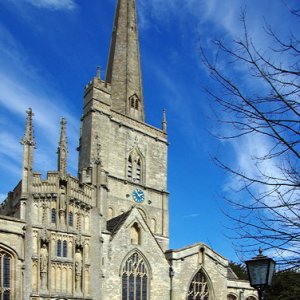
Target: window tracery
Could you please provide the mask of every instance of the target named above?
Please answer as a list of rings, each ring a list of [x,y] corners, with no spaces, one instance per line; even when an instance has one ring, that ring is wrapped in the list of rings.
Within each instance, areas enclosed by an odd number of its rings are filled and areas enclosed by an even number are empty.
[[[206,277],[201,270],[194,276],[194,277],[191,282],[190,286],[189,287],[187,300],[208,300],[210,299],[209,294],[209,290],[207,281]]]
[[[62,240],[58,239],[60,240],[57,240],[56,249],[56,256],[59,257],[65,257],[65,259],[68,255],[68,245],[67,240],[62,241]]]
[[[149,276],[148,275],[148,271],[144,261],[142,257],[136,252],[129,257],[125,263],[122,272],[122,300],[148,300],[148,287],[149,285],[148,280]]]
[[[11,281],[11,277],[12,257],[6,252],[0,248],[0,300],[11,300],[12,298],[12,293],[11,286],[12,282]]]

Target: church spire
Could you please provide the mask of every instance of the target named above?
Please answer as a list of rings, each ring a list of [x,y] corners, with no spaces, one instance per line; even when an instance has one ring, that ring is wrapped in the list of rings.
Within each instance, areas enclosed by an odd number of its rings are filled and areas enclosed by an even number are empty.
[[[138,34],[137,23],[136,0],[118,0],[112,36],[106,77],[106,81],[111,84],[112,108],[117,111],[142,121],[144,121],[144,109],[141,72]]]
[[[66,127],[67,122],[66,122],[65,118],[62,118],[61,122],[61,126],[60,139],[57,154],[58,152],[58,170],[62,178],[63,176],[63,179],[66,175],[67,171],[67,155],[68,151],[67,146]]]

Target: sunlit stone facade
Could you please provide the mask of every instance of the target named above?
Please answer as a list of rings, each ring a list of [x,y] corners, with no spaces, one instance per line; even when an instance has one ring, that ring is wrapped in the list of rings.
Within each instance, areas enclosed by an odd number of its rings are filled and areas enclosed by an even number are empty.
[[[248,300],[257,298],[247,282],[238,280],[228,265],[228,261],[206,245],[201,243],[174,250],[169,250],[169,209],[167,183],[167,151],[168,145],[166,116],[163,112],[162,129],[154,128],[145,122],[135,0],[119,0],[113,30],[106,78],[102,79],[98,73],[85,87],[79,147],[79,161],[78,178],[67,174],[67,138],[66,121],[62,119],[58,153],[58,164],[57,171],[48,172],[47,177],[43,178],[33,168],[35,142],[33,132],[33,111],[28,109],[25,133],[22,141],[23,149],[23,163],[21,180],[0,207],[0,300],[76,299],[111,300]]]

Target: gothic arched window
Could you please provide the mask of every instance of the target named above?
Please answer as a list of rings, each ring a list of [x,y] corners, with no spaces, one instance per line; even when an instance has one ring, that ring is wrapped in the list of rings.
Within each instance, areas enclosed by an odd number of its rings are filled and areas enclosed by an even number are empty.
[[[132,227],[131,228],[131,244],[136,245],[142,244],[141,243],[141,236],[140,229],[137,223],[134,223]]]
[[[12,266],[11,260],[12,260],[11,256],[0,248],[0,300],[11,300],[11,283],[12,285],[11,278],[11,264]]]
[[[52,223],[56,223],[56,209],[54,208],[52,208],[51,213],[51,221]]]
[[[142,155],[138,149],[133,149],[135,150],[132,150],[128,157],[127,162],[127,176],[128,180],[141,184],[143,180],[143,175],[142,177],[143,171],[143,162]]]
[[[57,251],[57,256],[60,257],[62,256],[62,252],[61,249],[62,245],[61,240],[58,240],[57,242],[57,246],[56,253]]]
[[[67,246],[67,242],[65,239],[63,242],[63,257],[67,257],[67,249],[68,251]]]
[[[127,260],[124,265],[122,272],[122,300],[148,300],[148,290],[149,282],[148,284],[149,277],[147,268],[143,259],[138,253],[133,253]]]
[[[207,281],[206,277],[201,270],[200,270],[193,278],[189,287],[188,293],[187,300],[210,300],[209,294],[209,290]]]
[[[74,222],[74,217],[73,212],[69,212],[69,226],[73,226]]]
[[[235,295],[231,294],[230,293],[227,297],[227,300],[237,300],[237,297]]]

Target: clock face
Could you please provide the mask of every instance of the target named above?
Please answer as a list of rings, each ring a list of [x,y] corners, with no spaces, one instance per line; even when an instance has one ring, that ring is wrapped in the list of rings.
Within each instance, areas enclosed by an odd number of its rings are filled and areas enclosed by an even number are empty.
[[[132,194],[134,201],[138,203],[142,203],[145,199],[144,192],[140,189],[135,189]]]

